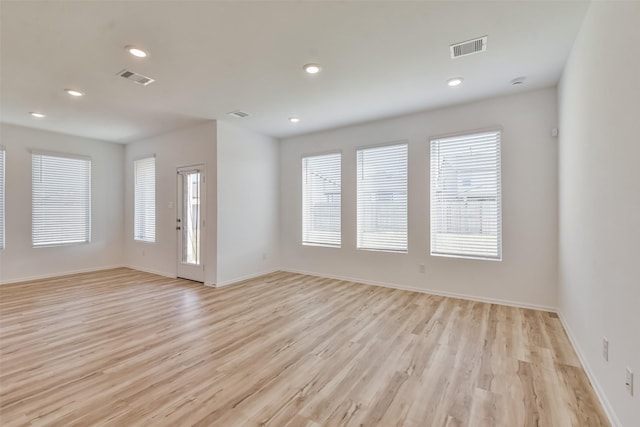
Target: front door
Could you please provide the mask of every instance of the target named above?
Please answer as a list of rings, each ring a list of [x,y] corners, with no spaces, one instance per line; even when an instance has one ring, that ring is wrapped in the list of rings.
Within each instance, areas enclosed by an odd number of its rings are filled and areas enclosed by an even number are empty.
[[[177,272],[179,277],[204,283],[204,269],[202,253],[202,239],[204,235],[203,230],[204,194],[203,190],[204,180],[204,169],[202,165],[177,169],[178,181],[177,226],[178,240],[178,265]]]

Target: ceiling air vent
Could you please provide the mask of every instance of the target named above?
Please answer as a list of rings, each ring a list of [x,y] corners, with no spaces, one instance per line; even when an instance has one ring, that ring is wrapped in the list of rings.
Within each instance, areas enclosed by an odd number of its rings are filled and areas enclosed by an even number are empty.
[[[450,50],[452,59],[476,53],[485,51],[487,47],[487,36],[483,36],[478,38],[450,45]]]
[[[237,111],[228,112],[227,114],[238,118],[244,118],[248,116],[249,114],[242,111],[237,110]]]
[[[141,85],[146,86],[155,81],[155,80],[149,77],[124,69],[116,74],[135,83]]]

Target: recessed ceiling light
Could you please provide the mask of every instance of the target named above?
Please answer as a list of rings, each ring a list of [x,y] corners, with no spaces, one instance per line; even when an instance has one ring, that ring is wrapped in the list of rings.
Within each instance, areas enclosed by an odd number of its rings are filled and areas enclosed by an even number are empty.
[[[141,49],[130,45],[125,47],[125,48],[131,55],[142,58],[148,56],[147,52]]]
[[[84,95],[85,94],[81,92],[76,90],[70,89],[65,89],[66,92],[70,95],[76,97],[80,97]]]
[[[309,74],[315,74],[319,73],[321,69],[320,65],[312,63],[308,63],[310,64],[305,64],[303,67],[304,71],[308,73]]]
[[[292,123],[297,123],[301,120],[297,117],[289,117],[289,121]]]
[[[463,78],[459,77],[456,78],[448,79],[447,84],[450,86],[456,86],[460,85],[463,81]]]
[[[37,118],[42,118],[46,117],[46,115],[41,113],[35,112],[31,112],[29,113],[32,117]]]

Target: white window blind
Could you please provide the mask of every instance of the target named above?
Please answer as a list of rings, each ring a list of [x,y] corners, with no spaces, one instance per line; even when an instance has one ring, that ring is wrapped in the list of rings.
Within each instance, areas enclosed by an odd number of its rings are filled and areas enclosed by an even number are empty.
[[[91,162],[89,158],[33,152],[32,157],[32,242],[34,247],[43,246],[91,242]]]
[[[408,144],[402,144],[368,148],[357,150],[357,249],[363,249],[407,252],[407,190]]]
[[[152,243],[155,242],[155,184],[155,157],[149,157],[134,161],[135,188],[134,215],[134,239],[138,241],[148,242]]]
[[[501,242],[501,194],[500,131],[492,131],[431,140],[431,255],[454,256],[500,260],[502,255]]]
[[[307,245],[319,245],[335,247],[340,247],[341,243],[341,153],[326,154],[306,157],[302,159],[302,244]]]
[[[5,151],[4,147],[0,146],[0,249],[5,249]]]

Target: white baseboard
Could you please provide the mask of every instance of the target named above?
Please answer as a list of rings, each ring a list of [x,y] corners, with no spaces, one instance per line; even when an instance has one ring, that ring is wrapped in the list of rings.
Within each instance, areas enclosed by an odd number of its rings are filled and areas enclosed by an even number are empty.
[[[4,284],[24,282],[61,277],[75,274],[95,272],[117,268],[128,268],[134,270],[148,273],[174,279],[178,277],[175,274],[139,266],[119,264],[118,265],[114,265],[68,271],[49,274],[25,277],[13,279],[5,281],[0,281],[0,285]],[[247,280],[251,279],[278,271],[280,269],[275,269],[271,270],[240,277],[217,283],[209,283],[205,282],[205,285],[215,287],[220,287],[227,286]]]
[[[498,304],[522,308],[526,308],[554,312],[558,311],[554,307],[531,304],[500,299],[488,298],[471,295],[408,286],[385,282],[365,280],[359,278],[335,275],[284,268],[278,268],[231,279],[215,283],[204,283],[208,286],[219,287],[229,286],[236,283],[251,279],[278,271],[283,271],[314,276],[354,282],[364,284],[404,290],[435,295]],[[0,284],[5,284],[37,280],[65,276],[74,274],[94,272],[98,271],[124,267],[165,277],[172,278],[177,278],[175,274],[133,265],[125,265],[119,264],[114,265],[60,272],[51,274],[32,276],[0,281]]]
[[[240,277],[220,282],[214,284],[204,283],[208,286],[212,286],[218,288],[238,283],[258,277],[273,273],[277,271],[284,271],[278,268],[272,270],[261,272]]]
[[[563,326],[576,353],[581,363],[583,368],[587,375],[600,402],[610,422],[613,427],[623,427],[604,391],[587,360],[572,331],[562,312],[558,311],[558,315]]]
[[[325,274],[285,268],[281,268],[280,271],[283,271],[320,277],[322,277],[359,283],[376,286],[410,291],[427,294],[461,299],[510,306],[520,308],[524,308],[550,312],[555,312],[558,310],[554,307],[532,304],[499,299],[489,298],[472,295],[463,294],[430,289],[407,286],[384,282],[366,280],[358,278]]]
[[[118,268],[126,267],[125,265],[119,264],[117,265],[113,265],[97,267],[67,271],[53,273],[41,275],[31,276],[12,279],[6,280],[0,280],[0,285],[14,283],[25,282],[45,279],[54,278],[77,274],[94,272],[111,269]]]
[[[143,267],[136,266],[132,265],[125,265],[124,267],[139,271],[157,275],[174,279],[178,277],[174,274],[160,271]]]

